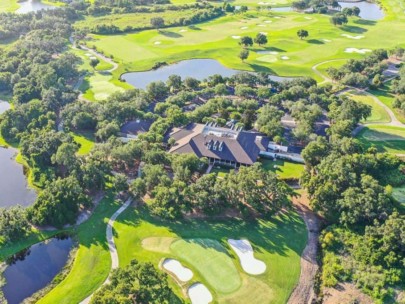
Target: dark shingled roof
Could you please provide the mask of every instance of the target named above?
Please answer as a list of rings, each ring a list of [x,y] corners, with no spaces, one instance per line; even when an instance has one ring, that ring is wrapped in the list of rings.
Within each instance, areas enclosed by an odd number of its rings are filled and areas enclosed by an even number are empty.
[[[206,134],[203,132],[205,126],[201,124],[191,124],[184,129],[174,130],[170,136],[176,139],[176,143],[170,150],[171,153],[193,153],[200,157],[207,157],[227,161],[231,161],[243,164],[250,165],[254,163],[257,159],[260,151],[266,151],[269,143],[269,138],[260,133],[256,132],[242,131],[236,132],[236,138],[220,136],[217,136],[213,134]],[[216,144],[217,146],[216,150],[207,148],[209,144],[213,145]],[[222,143],[222,150],[220,150],[218,146]],[[213,129],[223,131],[224,131],[224,128]]]
[[[131,121],[124,124],[121,128],[120,132],[125,134],[138,135],[146,132],[149,131],[151,124],[152,126],[153,121],[151,120],[137,120],[135,121]]]

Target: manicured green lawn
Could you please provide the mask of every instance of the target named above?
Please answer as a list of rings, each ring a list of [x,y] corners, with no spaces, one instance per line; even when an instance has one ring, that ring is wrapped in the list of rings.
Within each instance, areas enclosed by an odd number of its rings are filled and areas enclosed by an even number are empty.
[[[379,123],[390,122],[390,118],[388,114],[385,109],[381,106],[370,96],[364,93],[360,93],[356,91],[351,91],[349,95],[351,99],[368,105],[372,107],[371,116],[367,118],[366,123]]]
[[[357,137],[365,147],[369,147],[373,146],[377,148],[381,152],[387,152],[397,154],[405,154],[405,128],[388,126],[369,125],[360,132]]]
[[[231,293],[238,289],[242,284],[240,276],[236,268],[225,247],[216,240],[208,239],[180,239],[171,244],[170,249],[173,254],[183,260],[188,264],[193,266],[193,268],[198,269],[202,277],[212,286],[214,286],[218,293],[225,294]]]
[[[0,12],[12,12],[18,9],[19,7],[18,1],[16,0],[1,0],[0,3]]]
[[[104,199],[99,203],[90,219],[77,228],[77,235],[79,246],[71,271],[63,281],[53,289],[43,298],[36,303],[43,303],[55,304],[53,303],[64,304],[78,303],[89,295],[101,285],[108,276],[111,266],[111,261],[106,238],[106,227],[108,220],[115,211],[119,208],[120,202],[113,199],[112,193],[108,193]]]
[[[78,134],[72,133],[73,138],[76,143],[80,145],[78,152],[79,155],[84,155],[89,153],[93,147],[95,143],[94,140],[94,135],[91,133],[82,133]]]
[[[304,170],[304,165],[302,164],[280,160],[275,160],[277,161],[266,159],[262,159],[261,162],[263,166],[264,169],[271,171],[275,173],[282,179],[299,179],[301,176]]]
[[[405,113],[401,110],[393,107],[393,103],[395,99],[395,95],[391,93],[391,82],[388,82],[381,88],[377,90],[370,90],[369,92],[376,96],[381,101],[391,109],[394,113],[397,119],[403,123],[405,123]]]
[[[210,173],[216,173],[218,178],[223,178],[232,171],[234,171],[234,168],[230,168],[224,167],[216,166],[214,167],[213,167]]]
[[[283,76],[311,76],[320,81],[324,80],[311,69],[315,64],[334,59],[361,58],[365,55],[345,53],[345,48],[361,48],[376,49],[381,47],[388,48],[396,46],[399,41],[405,41],[405,16],[396,10],[400,0],[382,0],[386,7],[387,18],[377,22],[371,22],[352,17],[348,25],[341,27],[336,27],[331,24],[327,15],[314,14],[310,15],[293,12],[282,13],[276,12],[259,12],[252,10],[245,14],[228,15],[215,20],[199,24],[193,27],[177,27],[166,29],[160,33],[156,29],[121,35],[93,35],[96,40],[92,43],[107,54],[113,54],[115,59],[121,62],[121,67],[114,74],[114,78],[118,78],[119,74],[126,71],[137,71],[150,69],[156,61],[174,62],[185,59],[200,58],[213,58],[219,60],[222,64],[235,69],[273,72]],[[231,36],[255,35],[260,32],[268,33],[269,42],[267,47],[250,47],[250,56],[244,64],[238,57],[240,50],[239,41]],[[309,30],[309,39],[300,40],[296,34],[297,30],[302,28]],[[276,52],[269,61],[269,54],[257,54],[259,50],[266,50]],[[353,39],[342,36],[344,34],[355,36],[364,36],[359,39]],[[283,61],[283,55],[289,58]],[[120,44],[120,48],[115,47]]]
[[[177,259],[185,266],[190,268],[194,274],[193,278],[187,285],[200,281],[207,286],[218,303],[252,303],[252,298],[258,303],[285,303],[297,281],[300,273],[300,255],[306,243],[307,235],[305,225],[299,216],[293,212],[281,215],[271,220],[247,221],[235,218],[225,220],[193,219],[186,219],[179,221],[163,221],[150,216],[143,208],[129,208],[119,217],[114,226],[115,230],[115,239],[120,261],[120,266],[125,266],[133,259],[152,262],[156,267],[162,259],[168,257]],[[239,261],[227,243],[228,238],[240,239],[245,237],[251,242],[255,252],[255,257],[265,262],[268,267],[264,274],[256,276],[247,275],[242,269]],[[232,274],[231,282],[226,282],[227,286],[219,286],[219,282],[225,279],[222,274],[217,274],[218,278],[214,278],[205,268],[220,267],[225,271]],[[240,287],[226,295],[224,289],[230,290],[236,288],[238,279],[234,274],[229,262],[237,269],[242,283]],[[170,279],[170,283],[179,296],[183,294],[174,280]],[[202,241],[194,242],[195,239],[209,239],[206,247]],[[213,262],[208,261],[215,256],[220,256]]]

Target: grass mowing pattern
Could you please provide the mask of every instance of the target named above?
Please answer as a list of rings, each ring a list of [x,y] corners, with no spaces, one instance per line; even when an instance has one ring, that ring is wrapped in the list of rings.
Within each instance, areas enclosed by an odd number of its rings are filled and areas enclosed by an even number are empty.
[[[218,241],[209,239],[181,239],[173,243],[170,247],[171,251],[177,256],[199,271],[202,277],[204,277],[211,287],[216,289],[218,293],[227,294],[237,290],[241,284],[241,279],[238,272],[233,263],[227,251]]]
[[[163,221],[149,215],[147,211],[139,207],[139,209],[129,208],[116,220],[114,234],[121,267],[126,265],[133,259],[151,262],[156,266],[164,258],[172,258],[177,259],[186,267],[190,268],[194,273],[193,281],[189,283],[200,281],[208,287],[212,293],[215,301],[219,303],[252,303],[252,299],[258,299],[262,303],[275,303],[280,304],[285,303],[298,280],[300,272],[300,256],[307,240],[307,234],[305,225],[300,217],[294,212],[282,214],[270,220],[246,221],[235,218],[223,220],[197,219],[184,219],[180,221]],[[242,279],[242,286],[234,292],[228,295],[224,295],[217,292],[200,273],[197,268],[172,253],[157,252],[145,249],[141,244],[146,238],[166,237],[186,240],[194,238],[216,240],[226,249]],[[252,277],[244,273],[237,258],[227,244],[229,238],[239,239],[246,238],[250,241],[255,251],[255,257],[266,263],[267,269],[265,273],[259,276]],[[180,298],[184,294],[173,279],[169,278],[170,285]],[[161,242],[153,242],[157,244]]]

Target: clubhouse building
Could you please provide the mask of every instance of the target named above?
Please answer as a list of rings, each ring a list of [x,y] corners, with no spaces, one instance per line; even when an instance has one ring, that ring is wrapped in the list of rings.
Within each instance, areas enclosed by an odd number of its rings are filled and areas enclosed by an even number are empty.
[[[270,142],[269,138],[258,132],[250,131],[244,131],[240,128],[231,125],[231,128],[217,127],[214,123],[200,124],[193,123],[183,128],[177,128],[172,130],[168,136],[175,139],[175,143],[169,150],[170,153],[193,153],[200,158],[206,157],[211,164],[217,164],[238,167],[242,165],[251,165],[255,163],[260,153],[266,151]]]

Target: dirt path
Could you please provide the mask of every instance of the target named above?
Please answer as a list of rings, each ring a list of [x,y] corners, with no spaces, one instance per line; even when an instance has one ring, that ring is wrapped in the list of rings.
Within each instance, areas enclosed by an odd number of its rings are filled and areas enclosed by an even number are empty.
[[[329,60],[321,62],[313,66],[312,67],[312,71],[319,76],[324,79],[324,81],[318,84],[322,84],[328,82],[332,82],[332,79],[320,72],[317,68],[321,65],[325,64],[326,63],[345,60],[347,59],[331,59],[333,60]]]
[[[111,271],[118,268],[119,264],[119,259],[114,240],[113,231],[113,227],[114,223],[118,216],[128,208],[132,202],[132,201],[133,200],[129,199],[113,214],[108,222],[106,230],[106,237],[108,244],[110,254],[112,263],[110,272],[111,274]],[[87,298],[80,302],[80,304],[86,304],[90,303],[90,301],[94,293],[90,294]],[[110,280],[109,275],[106,280],[103,283],[98,289],[102,286],[109,283]]]
[[[301,256],[301,272],[298,284],[297,284],[289,298],[287,304],[306,304],[311,303],[314,298],[315,298],[314,287],[315,276],[318,270],[319,266],[317,262],[318,242],[321,221],[309,207],[308,208],[306,194],[303,194],[302,196],[293,200],[293,203],[296,209],[303,219],[307,227],[308,233],[308,239],[307,244]]]

